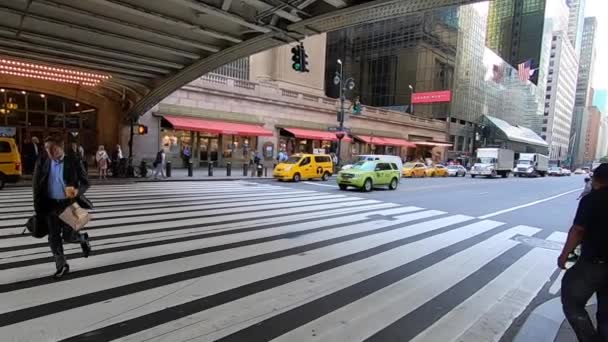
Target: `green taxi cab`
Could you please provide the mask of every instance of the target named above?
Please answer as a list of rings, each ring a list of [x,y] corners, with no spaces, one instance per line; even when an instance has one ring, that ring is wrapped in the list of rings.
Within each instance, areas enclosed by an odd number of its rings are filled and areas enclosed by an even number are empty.
[[[379,161],[364,161],[356,164],[350,169],[339,171],[337,178],[337,182],[341,190],[345,190],[349,187],[354,187],[362,191],[367,192],[371,191],[374,187],[387,186],[391,190],[396,190],[399,184],[399,181],[401,177],[401,172],[395,163]]]

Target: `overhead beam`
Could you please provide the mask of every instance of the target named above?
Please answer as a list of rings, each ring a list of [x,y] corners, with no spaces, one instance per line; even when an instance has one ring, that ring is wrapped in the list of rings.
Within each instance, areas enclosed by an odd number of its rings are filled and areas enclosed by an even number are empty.
[[[232,0],[223,0],[222,7],[220,8],[224,11],[228,11],[229,10],[232,3]]]
[[[299,16],[289,13],[265,2],[260,0],[244,0],[242,1],[261,10],[265,12],[259,16],[267,16],[273,14],[288,20],[292,22],[297,22],[303,20]]]
[[[38,15],[34,15],[30,13],[27,17],[61,26],[64,27],[77,29],[90,32],[104,36],[110,36],[114,38],[137,44],[140,44],[159,51],[195,60],[200,58],[200,55],[186,51],[171,48],[151,42],[108,32],[85,26],[70,23],[66,23],[56,19]],[[0,9],[0,11],[6,12],[18,15],[20,15],[24,12],[18,10],[10,9],[5,7]]]
[[[110,57],[119,60],[126,60],[139,63],[146,65],[153,65],[175,69],[180,69],[184,67],[184,65],[176,63],[148,57],[105,48],[97,46],[78,43],[50,36],[42,35],[25,31],[21,31],[19,34],[19,38],[27,41],[31,41],[51,45],[58,47],[67,48],[96,55]],[[16,36],[17,31],[8,27],[0,26],[0,34],[12,38]]]
[[[185,38],[186,37],[177,36],[148,27],[143,27],[139,25],[115,19],[112,17],[106,16],[77,8],[73,6],[57,3],[45,0],[38,0],[37,3],[46,6],[51,6],[69,13],[70,12],[76,13],[82,16],[88,17],[92,17],[98,20],[109,22],[124,27],[128,27],[141,32],[141,33],[153,35],[158,39],[169,41],[178,44],[184,45],[211,52],[216,52],[220,50],[219,47]]]
[[[274,33],[259,36],[248,40],[240,44],[226,49],[209,57],[195,62],[182,70],[163,79],[161,83],[147,94],[131,109],[130,114],[133,116],[142,115],[177,89],[189,83],[203,75],[212,71],[229,62],[267,50],[284,44],[284,42],[275,38]]]
[[[149,82],[150,79],[156,75],[144,73],[123,68],[114,67],[87,62],[64,58],[51,56],[34,52],[8,48],[4,48],[0,51],[0,55],[4,54],[18,57],[22,59],[33,61],[37,60],[60,65],[68,65],[80,68],[86,71],[93,71],[109,73],[114,77],[120,77],[140,83],[144,84]]]
[[[82,60],[87,60],[95,63],[99,63],[105,65],[111,65],[121,67],[127,67],[133,69],[145,70],[159,74],[168,74],[170,70],[128,62],[120,61],[74,52],[67,50],[53,48],[12,39],[8,39],[0,37],[0,45],[22,48],[26,50],[36,51],[53,56],[65,56]],[[147,74],[151,77],[158,77],[153,74]]]
[[[209,14],[217,17],[240,25],[254,30],[258,32],[265,33],[271,32],[271,29],[248,21],[238,16],[223,10],[219,8],[214,7],[205,3],[193,0],[164,0],[171,2],[181,5],[186,6],[194,10]]]
[[[112,0],[88,0],[100,5],[107,6],[117,10],[125,12],[138,16],[147,18],[151,20],[158,21],[163,23],[188,29],[190,31],[210,37],[225,40],[234,43],[238,43],[242,42],[242,39],[231,35],[206,28],[202,28],[201,26],[157,12],[124,3],[118,3]]]

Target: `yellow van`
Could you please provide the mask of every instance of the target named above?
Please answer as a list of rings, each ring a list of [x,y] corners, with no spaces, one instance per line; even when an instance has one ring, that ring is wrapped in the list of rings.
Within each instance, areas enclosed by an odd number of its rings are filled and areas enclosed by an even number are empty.
[[[0,189],[2,189],[6,183],[16,183],[21,178],[22,170],[21,158],[14,140],[13,138],[0,137]]]
[[[318,178],[327,181],[333,173],[333,167],[332,158],[328,155],[299,154],[295,154],[285,161],[278,164],[274,170],[273,177],[279,180],[292,180],[295,182],[305,179],[314,179]]]

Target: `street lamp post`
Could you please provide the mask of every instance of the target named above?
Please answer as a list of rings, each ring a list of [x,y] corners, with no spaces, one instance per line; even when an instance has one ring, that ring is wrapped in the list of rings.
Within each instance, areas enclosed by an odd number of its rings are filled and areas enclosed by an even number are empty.
[[[410,83],[408,86],[411,92],[410,99],[410,107],[411,105],[410,111],[413,116],[414,112],[414,107],[413,100],[414,88]]]
[[[340,66],[340,71],[336,73],[336,75],[334,78],[334,84],[339,86],[340,107],[339,124],[338,130],[336,132],[336,136],[338,139],[337,151],[338,165],[341,164],[341,142],[345,135],[344,129],[345,111],[344,107],[345,99],[345,94],[347,90],[352,90],[355,86],[353,77],[346,80],[344,80],[343,73],[343,62],[338,58],[337,62]]]

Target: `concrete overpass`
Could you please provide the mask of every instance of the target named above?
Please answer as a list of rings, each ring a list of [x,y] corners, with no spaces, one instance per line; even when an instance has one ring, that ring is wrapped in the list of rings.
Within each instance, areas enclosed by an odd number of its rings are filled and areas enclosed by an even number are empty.
[[[43,82],[61,80],[78,89],[120,103],[120,110],[134,116],[143,114],[171,93],[197,78],[231,61],[277,46],[302,39],[307,36],[339,29],[363,22],[377,21],[440,7],[470,4],[481,0],[241,0],[165,0],[161,1],[133,0],[0,0],[0,84],[18,84],[14,77],[24,77]]]

